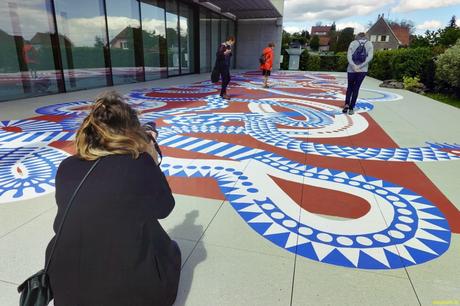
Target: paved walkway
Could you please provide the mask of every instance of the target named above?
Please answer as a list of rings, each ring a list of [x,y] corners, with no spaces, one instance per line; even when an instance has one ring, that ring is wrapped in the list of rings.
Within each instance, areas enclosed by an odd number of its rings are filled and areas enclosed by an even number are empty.
[[[376,80],[367,78],[354,116],[342,115],[341,110],[346,79],[344,74],[306,73],[275,73],[272,88],[262,89],[259,74],[239,73],[233,78],[230,103],[217,97],[218,87],[206,82],[207,75],[191,76],[117,87],[141,113],[142,122],[155,120],[160,128],[160,142],[166,156],[162,166],[176,195],[176,209],[162,224],[171,236],[178,241],[183,253],[183,269],[177,305],[430,305],[438,303],[460,303],[460,178],[460,130],[458,109],[406,91],[380,89]],[[98,89],[0,104],[0,246],[0,305],[16,305],[18,297],[15,290],[16,285],[43,265],[44,248],[52,235],[52,223],[56,213],[52,180],[59,162],[73,151],[71,140]]]

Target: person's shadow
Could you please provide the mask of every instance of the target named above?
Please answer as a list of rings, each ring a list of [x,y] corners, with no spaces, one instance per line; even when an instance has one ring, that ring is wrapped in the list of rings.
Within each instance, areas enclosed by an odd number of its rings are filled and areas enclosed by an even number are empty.
[[[176,301],[175,301],[174,306],[181,306],[185,305],[190,291],[195,267],[205,260],[207,256],[206,250],[202,241],[200,240],[196,242],[189,240],[181,240],[180,238],[184,232],[193,237],[201,238],[203,234],[203,226],[195,223],[199,213],[196,209],[186,214],[184,222],[182,224],[178,225],[168,232],[172,239],[175,239],[181,249],[183,262],[181,270],[180,282]],[[185,253],[185,246],[189,246],[192,247],[191,253]]]

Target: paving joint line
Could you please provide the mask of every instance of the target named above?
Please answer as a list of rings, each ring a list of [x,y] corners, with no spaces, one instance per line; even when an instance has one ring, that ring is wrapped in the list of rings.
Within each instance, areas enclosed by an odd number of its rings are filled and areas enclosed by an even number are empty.
[[[0,235],[0,240],[13,233],[21,228],[26,225],[27,225],[48,212],[56,208],[52,207],[43,211],[34,217],[25,222],[11,230],[1,236]]]
[[[227,200],[226,198],[225,198],[220,205],[216,212],[207,225],[202,234],[196,242],[192,250],[189,255],[185,260],[181,268],[181,270],[183,269],[197,247],[200,242],[202,242],[202,239],[206,232],[209,228],[211,224],[217,216],[220,211]],[[247,168],[251,161],[250,159],[248,163],[245,167],[243,171]],[[239,179],[239,176],[238,179],[234,184],[233,186],[234,186],[238,183]]]

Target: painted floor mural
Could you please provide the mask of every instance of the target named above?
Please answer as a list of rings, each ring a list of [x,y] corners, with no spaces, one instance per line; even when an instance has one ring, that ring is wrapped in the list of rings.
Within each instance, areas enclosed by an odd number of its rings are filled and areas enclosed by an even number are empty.
[[[376,103],[390,103],[402,98],[394,93],[364,89],[368,98],[359,100],[352,117],[341,112],[345,90],[344,80],[326,74],[278,73],[273,76],[273,87],[263,89],[259,73],[248,72],[234,76],[230,85],[231,101],[219,98],[219,85],[206,82],[174,87],[136,90],[127,95],[130,104],[140,112],[142,123],[156,121],[159,128],[159,141],[165,156],[162,167],[176,193],[227,200],[248,225],[265,239],[290,252],[324,263],[362,269],[395,269],[423,263],[437,258],[447,251],[453,234],[460,234],[460,213],[413,162],[457,162],[460,158],[460,144],[428,143],[423,147],[400,148],[369,115]],[[91,106],[92,101],[75,101],[38,108],[36,117],[0,122],[0,205],[41,196],[54,191],[54,177],[60,162],[73,152],[72,143],[77,128]]]

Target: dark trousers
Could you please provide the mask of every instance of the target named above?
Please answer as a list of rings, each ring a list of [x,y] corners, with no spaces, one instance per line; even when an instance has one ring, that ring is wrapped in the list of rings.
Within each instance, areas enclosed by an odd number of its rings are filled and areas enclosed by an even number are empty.
[[[350,108],[348,109],[354,109],[358,96],[360,88],[365,77],[367,73],[365,72],[356,72],[350,73],[349,71],[348,76],[348,88],[347,88],[345,104]]]
[[[220,95],[222,96],[222,95],[226,94],[228,84],[230,83],[230,78],[231,80],[230,73],[230,69],[226,68],[224,68],[220,70],[220,73],[222,82],[222,86]]]

